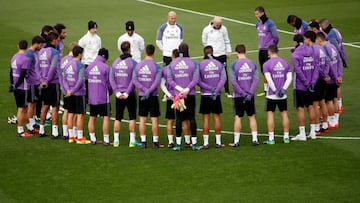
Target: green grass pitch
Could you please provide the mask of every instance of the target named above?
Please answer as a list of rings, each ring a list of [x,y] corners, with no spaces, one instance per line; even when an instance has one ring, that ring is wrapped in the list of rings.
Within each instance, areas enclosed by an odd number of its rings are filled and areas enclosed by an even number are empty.
[[[101,2],[93,0],[33,1],[12,0],[1,2],[0,11],[0,92],[0,130],[0,202],[360,202],[360,140],[355,138],[360,138],[359,83],[360,26],[359,1],[355,0],[338,1],[332,0],[274,1],[229,0],[217,1],[171,0],[157,0],[152,2],[174,7],[170,8],[135,0],[122,1],[110,0]],[[168,149],[155,150],[151,149],[128,148],[127,123],[123,123],[119,148],[96,146],[82,146],[48,138],[41,139],[37,137],[22,139],[16,137],[16,126],[7,124],[7,117],[17,112],[13,96],[8,93],[10,57],[17,51],[16,44],[21,39],[31,40],[32,36],[40,33],[41,27],[45,24],[65,23],[69,35],[65,41],[65,46],[72,41],[77,41],[87,30],[87,22],[91,19],[98,23],[103,46],[110,50],[109,65],[119,55],[116,43],[118,38],[124,31],[124,23],[130,19],[135,21],[136,32],[143,36],[146,43],[155,44],[156,28],[166,21],[167,12],[174,9],[177,13],[177,21],[183,25],[185,32],[184,38],[190,47],[190,56],[202,56],[201,31],[212,18],[201,14],[217,15],[238,21],[223,20],[228,29],[232,47],[239,43],[244,43],[249,51],[248,57],[257,62],[257,38],[254,26],[241,24],[237,21],[256,23],[253,11],[257,5],[264,5],[267,14],[281,30],[292,31],[285,21],[288,14],[295,14],[306,20],[326,17],[341,31],[344,41],[355,45],[345,47],[348,58],[349,69],[344,69],[343,100],[345,111],[340,120],[341,127],[326,136],[331,137],[338,137],[343,139],[320,139],[303,142],[293,142],[289,145],[282,144],[281,138],[276,138],[277,145],[252,147],[250,136],[242,135],[240,148],[214,149],[214,134],[210,135],[211,149],[195,152],[188,150],[174,152]],[[223,97],[223,105],[222,126],[224,131],[232,131],[233,123],[231,100]],[[264,97],[256,97],[258,132],[266,135],[266,115],[263,109]],[[290,135],[295,135],[298,131],[296,123],[296,113],[289,96],[289,115],[291,123]],[[292,47],[292,35],[280,33],[280,47]],[[160,140],[163,144],[167,142],[165,128],[160,128]],[[276,114],[276,134],[281,134],[279,114]],[[223,133],[223,143],[232,142],[232,135]],[[280,51],[280,55],[289,60],[290,54],[289,49]],[[249,132],[248,122],[246,116],[243,120],[243,132]],[[160,123],[165,124],[164,114],[166,106],[161,102],[162,112]],[[100,122],[97,122],[97,138],[101,137]],[[202,128],[201,115],[197,114],[198,128]],[[157,52],[156,60],[161,62],[161,53]],[[202,133],[198,132],[198,140],[202,144]],[[150,143],[150,127],[147,139]],[[176,8],[186,9],[197,12],[190,12]],[[259,84],[258,93],[263,88]],[[267,139],[262,136],[259,141]],[[234,54],[230,61],[235,59]]]

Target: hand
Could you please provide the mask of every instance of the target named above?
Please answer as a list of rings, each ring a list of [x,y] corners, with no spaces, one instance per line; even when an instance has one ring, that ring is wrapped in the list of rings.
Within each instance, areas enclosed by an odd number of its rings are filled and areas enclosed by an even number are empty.
[[[16,90],[15,85],[11,84],[9,87],[8,91],[10,92],[14,92]]]
[[[211,97],[214,102],[217,98],[217,94],[215,93],[216,94],[212,94]]]
[[[324,81],[329,81],[331,79],[328,75],[327,77],[323,78]]]
[[[342,83],[342,77],[339,77],[339,79],[338,77],[336,81],[337,85],[341,85]]]
[[[212,87],[211,90],[212,95],[213,94],[216,93],[216,87]]]
[[[315,88],[313,84],[309,84],[307,87],[307,90],[312,93],[316,92],[315,91],[315,89],[313,88]]]
[[[68,90],[65,96],[66,97],[70,97],[72,94],[73,93],[69,90]]]
[[[44,88],[46,88],[48,85],[45,81],[41,83],[41,87]]]
[[[246,94],[243,100],[243,103],[250,102],[252,100],[252,96],[250,94]]]
[[[348,67],[346,62],[347,61],[343,60],[343,67],[346,68]]]
[[[142,101],[147,100],[149,98],[149,94],[145,93],[140,99]]]
[[[279,89],[281,90],[277,90],[275,93],[277,97],[281,98],[286,94],[286,90],[284,89]]]

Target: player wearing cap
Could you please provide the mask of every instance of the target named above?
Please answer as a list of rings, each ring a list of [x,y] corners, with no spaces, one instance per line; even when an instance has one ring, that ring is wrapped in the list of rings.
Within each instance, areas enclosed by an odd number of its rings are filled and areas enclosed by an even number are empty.
[[[153,143],[153,148],[155,149],[165,147],[159,143],[159,137],[158,118],[160,115],[160,108],[158,92],[158,85],[160,84],[161,76],[161,69],[159,65],[154,62],[155,47],[151,44],[146,46],[145,59],[136,65],[135,70],[134,68],[132,79],[135,86],[139,91],[139,110],[138,114],[140,118],[139,130],[141,138],[142,148],[147,148],[146,135],[146,123],[147,117],[150,113],[152,127]]]
[[[312,139],[316,139],[315,130],[315,113],[313,105],[314,97],[314,88],[317,81],[319,77],[319,62],[319,52],[312,46],[310,42],[317,36],[313,31],[308,31],[304,33],[304,40],[305,44],[302,44],[296,48],[292,54],[292,60],[294,67],[294,87],[295,91],[294,104],[297,110],[297,115],[299,130],[299,134],[292,138],[291,140],[300,141],[306,141],[305,126],[305,115],[304,108],[306,107],[309,115],[310,125],[310,131],[309,135]],[[302,35],[295,35],[294,38],[302,38]]]
[[[119,147],[119,139],[121,127],[121,122],[124,116],[124,111],[126,107],[128,111],[129,123],[129,147],[142,146],[136,139],[136,122],[137,102],[134,84],[132,83],[133,72],[135,68],[137,63],[132,59],[130,42],[125,41],[121,43],[122,56],[121,54],[113,63],[111,67],[109,80],[112,88],[116,97],[116,118],[114,124],[114,147]]]
[[[233,105],[233,110],[235,118],[234,121],[234,142],[229,144],[230,147],[239,147],[241,126],[241,119],[243,118],[245,111],[247,114],[249,119],[253,146],[259,145],[257,134],[257,123],[255,115],[256,111],[255,106],[254,96],[255,90],[258,84],[258,70],[256,64],[252,61],[246,57],[246,47],[241,44],[236,46],[235,50],[236,50],[238,59],[231,64],[230,71],[230,76],[233,87],[234,92]]]
[[[226,81],[224,86],[226,95],[227,97],[231,98],[232,96],[230,93],[228,80],[227,67],[227,59],[230,58],[231,54],[231,47],[227,29],[222,23],[222,18],[218,16],[216,16],[210,23],[210,24],[205,27],[202,32],[202,43],[204,47],[207,46],[212,46],[214,58],[223,64],[225,70],[226,76]]]
[[[295,34],[299,34],[303,35],[308,29],[308,23],[297,16],[295,15],[288,15],[287,22],[290,25],[294,28],[294,32]]]
[[[21,40],[18,44],[18,52],[13,56],[11,60],[10,77],[10,83],[9,92],[13,92],[15,98],[17,109],[17,135],[20,137],[30,137],[34,135],[30,132],[25,132],[23,126],[25,123],[27,119],[28,121],[27,114],[27,98],[26,100],[27,95],[27,91],[29,87],[26,80],[29,64],[29,61],[25,54],[28,44],[26,40]]]
[[[82,59],[82,63],[86,65],[87,66],[92,62],[94,61],[98,54],[98,52],[101,47],[101,38],[97,35],[97,31],[98,27],[97,23],[91,20],[88,23],[88,32],[80,39],[78,43],[80,47],[81,47],[85,50],[84,51]]]
[[[144,40],[139,34],[135,33],[135,26],[133,21],[127,21],[125,24],[126,33],[125,33],[119,37],[117,43],[118,49],[120,52],[120,54],[124,54],[123,53],[121,49],[121,44],[125,41],[131,42],[130,43],[131,49],[131,53],[132,57],[137,63],[141,61],[141,55],[144,50]]]
[[[265,9],[261,6],[255,8],[254,14],[257,19],[256,28],[258,35],[258,43],[259,53],[258,57],[262,75],[263,73],[263,64],[269,59],[268,52],[268,47],[271,45],[277,45],[279,42],[279,38],[276,25],[272,20],[268,18],[265,12]],[[263,77],[264,83],[264,90],[265,92],[269,89],[268,88],[267,82],[265,77]]]
[[[209,140],[210,118],[210,114],[213,114],[214,127],[216,140],[215,145],[216,148],[220,148],[224,147],[221,141],[221,126],[220,115],[222,112],[222,107],[220,94],[221,90],[224,85],[226,81],[226,77],[225,68],[220,62],[214,59],[213,52],[213,48],[210,46],[206,46],[204,49],[204,60],[201,61],[199,65],[199,75],[200,75],[198,84],[200,87],[201,95],[200,108],[199,113],[203,114],[203,138],[204,142],[202,148],[203,149],[209,149]]]
[[[102,47],[99,51],[98,55],[95,59],[87,68],[85,72],[85,77],[88,81],[88,88],[92,91],[89,91],[90,119],[89,117],[88,128],[90,139],[92,144],[98,144],[95,133],[95,125],[96,117],[99,116],[103,117],[103,123],[102,128],[104,145],[107,146],[111,145],[109,138],[109,128],[111,112],[110,99],[109,100],[111,89],[109,78],[109,74],[110,70],[106,62],[109,56],[108,50]]]
[[[284,135],[283,138],[283,142],[286,144],[290,143],[289,134],[289,120],[287,112],[287,96],[286,92],[291,82],[292,78],[292,74],[291,70],[290,65],[287,61],[282,58],[278,56],[278,47],[275,45],[270,45],[268,49],[268,54],[270,58],[266,63],[265,61],[263,69],[267,82],[268,80],[269,88],[266,95],[266,103],[265,108],[267,112],[267,123],[269,139],[264,142],[264,144],[275,144],[274,133],[275,128],[274,115],[277,106],[279,109],[281,114],[283,131]]]
[[[168,65],[171,61],[172,52],[175,48],[176,50],[180,44],[183,40],[184,31],[182,26],[176,22],[176,14],[173,10],[168,13],[168,21],[159,27],[157,31],[156,42],[158,48],[162,51],[163,55],[163,60],[164,66]]]

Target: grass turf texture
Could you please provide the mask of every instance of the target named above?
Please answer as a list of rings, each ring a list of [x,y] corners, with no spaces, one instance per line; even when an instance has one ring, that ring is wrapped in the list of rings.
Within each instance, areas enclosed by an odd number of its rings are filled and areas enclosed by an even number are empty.
[[[235,201],[318,202],[359,202],[359,151],[359,140],[330,140],[324,139],[302,143],[293,141],[289,146],[282,143],[279,137],[275,146],[267,146],[251,147],[250,136],[242,136],[240,148],[215,149],[213,144],[214,136],[210,136],[211,150],[195,152],[185,149],[178,153],[167,149],[153,150],[130,149],[126,146],[128,142],[127,123],[123,124],[120,148],[97,146],[80,146],[59,140],[41,139],[36,137],[27,139],[16,138],[16,126],[6,124],[7,116],[13,115],[16,110],[13,96],[7,93],[10,57],[16,52],[16,44],[21,39],[30,40],[33,35],[38,34],[44,24],[66,23],[68,34],[65,45],[72,41],[76,41],[87,31],[87,21],[93,18],[99,25],[99,32],[104,46],[110,50],[109,65],[118,55],[116,44],[118,36],[124,32],[124,22],[130,19],[135,21],[136,31],[145,38],[145,43],[155,43],[156,28],[166,21],[166,15],[169,9],[133,1],[107,1],[103,3],[96,1],[87,1],[86,5],[80,1],[62,1],[52,2],[15,0],[2,3],[0,15],[3,20],[0,24],[1,39],[0,62],[0,89],[1,121],[0,128],[2,132],[0,144],[0,202],[83,202],[87,201],[142,202],[227,202]],[[358,1],[299,1],[286,3],[278,0],[261,2],[225,0],[207,2],[183,1],[156,1],[164,4],[210,14],[218,15],[251,23],[256,22],[252,10],[260,4],[264,6],[269,17],[275,21],[279,29],[290,31],[292,30],[286,23],[287,14],[295,14],[305,19],[328,17],[335,27],[339,28],[346,42],[360,41],[360,29],[356,24],[360,17],[356,9],[360,6]],[[358,85],[359,49],[346,46],[349,69],[344,69],[343,93],[345,112],[341,117],[341,128],[329,134],[329,136],[345,137],[359,137]],[[190,53],[193,57],[202,55],[201,32],[212,18],[178,11],[178,23],[183,24],[185,31],[185,40],[190,46]],[[245,43],[248,50],[257,50],[257,37],[254,27],[225,21],[233,47],[238,43]],[[224,113],[222,117],[223,130],[231,131],[233,124],[231,100],[223,97]],[[266,133],[266,115],[263,111],[264,97],[256,97],[258,127],[260,133]],[[290,134],[298,133],[295,110],[292,106],[292,99],[289,95],[289,113],[291,124]],[[291,35],[280,33],[280,47],[292,46]],[[167,142],[165,128],[160,128],[160,140],[163,144]],[[232,135],[223,134],[223,143],[232,142]],[[289,60],[290,56],[289,50],[283,50],[279,54]],[[243,132],[249,132],[247,117],[243,121]],[[276,133],[281,135],[280,122],[277,115],[276,124]],[[248,54],[249,58],[257,62],[257,52]],[[197,115],[198,128],[202,128],[201,115]],[[164,115],[164,102],[162,108],[161,124],[165,124]],[[101,132],[99,122],[97,122],[97,137],[100,138]],[[161,62],[161,53],[157,52],[156,60]],[[197,139],[202,143],[202,137],[200,132]],[[263,88],[259,84],[258,93]],[[260,141],[266,139],[260,136]]]

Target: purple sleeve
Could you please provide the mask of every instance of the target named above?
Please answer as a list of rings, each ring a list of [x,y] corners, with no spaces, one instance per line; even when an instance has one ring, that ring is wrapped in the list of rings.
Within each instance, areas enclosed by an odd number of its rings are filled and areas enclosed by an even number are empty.
[[[320,69],[318,68],[314,68],[314,71],[312,75],[311,84],[315,85],[316,84],[318,79],[319,79]],[[320,67],[320,62],[321,61],[317,60],[315,66],[316,67]],[[318,58],[319,60],[319,57]]]
[[[201,88],[207,90],[211,90],[213,87],[205,83],[200,79],[199,78],[198,84]]]
[[[117,91],[118,93],[118,90],[115,78],[114,68],[112,67],[110,70],[109,77],[109,81],[112,89],[115,93],[115,95]]]
[[[134,84],[132,79],[126,91],[127,94],[131,94],[129,93],[132,92],[134,89]],[[133,68],[134,70],[137,64],[136,61],[133,60]]]
[[[226,74],[225,67],[223,67],[221,73],[220,80],[217,85],[216,90],[216,94],[218,94],[222,91],[221,90],[225,83],[227,79]]]
[[[78,74],[78,78],[75,85],[72,89],[71,92],[73,93],[78,91],[81,87],[84,82],[84,76],[85,68],[81,68],[77,71],[79,71]]]
[[[50,63],[50,68],[46,77],[45,78],[46,83],[47,83],[52,80],[55,75],[57,68],[58,68],[59,56],[58,54],[54,54],[52,57],[51,64]]]
[[[173,76],[172,70],[170,66],[167,73],[167,80],[169,81],[167,81],[169,85],[173,88],[175,88],[177,85],[178,84],[174,81]]]
[[[274,44],[277,45],[279,42],[279,36],[278,34],[276,25],[273,23],[271,23],[269,27],[271,34],[272,35]]]
[[[135,68],[133,71],[133,78],[132,82],[136,88],[137,87],[140,91],[144,92],[146,91],[146,87],[145,89],[144,86],[139,82],[137,78],[137,73]]]
[[[248,93],[252,95],[253,97],[255,92],[255,91],[259,81],[258,76],[258,69],[256,65],[255,64],[254,62],[255,71],[254,69],[253,79]]]
[[[197,84],[199,80],[199,72],[198,63],[197,65],[194,61],[195,68],[194,73],[192,79],[192,80],[187,87],[189,90],[193,89]]]
[[[158,89],[158,86],[161,80],[161,68],[159,66],[155,66],[157,67],[156,73],[155,80],[152,84],[150,88],[147,91],[146,89],[145,95],[149,95],[153,92],[154,92],[157,87]]]
[[[233,63],[232,65],[231,63],[230,72],[230,77],[232,85],[233,85],[233,90],[234,88],[235,92],[239,92],[241,95],[245,95],[245,91],[242,90],[242,89],[237,82],[236,77],[234,70],[235,63]]]
[[[296,73],[296,77],[299,78],[302,83],[303,83],[306,87],[309,83],[306,78],[301,69],[301,64],[298,57],[294,56],[292,56],[292,60],[294,67],[294,72]]]

